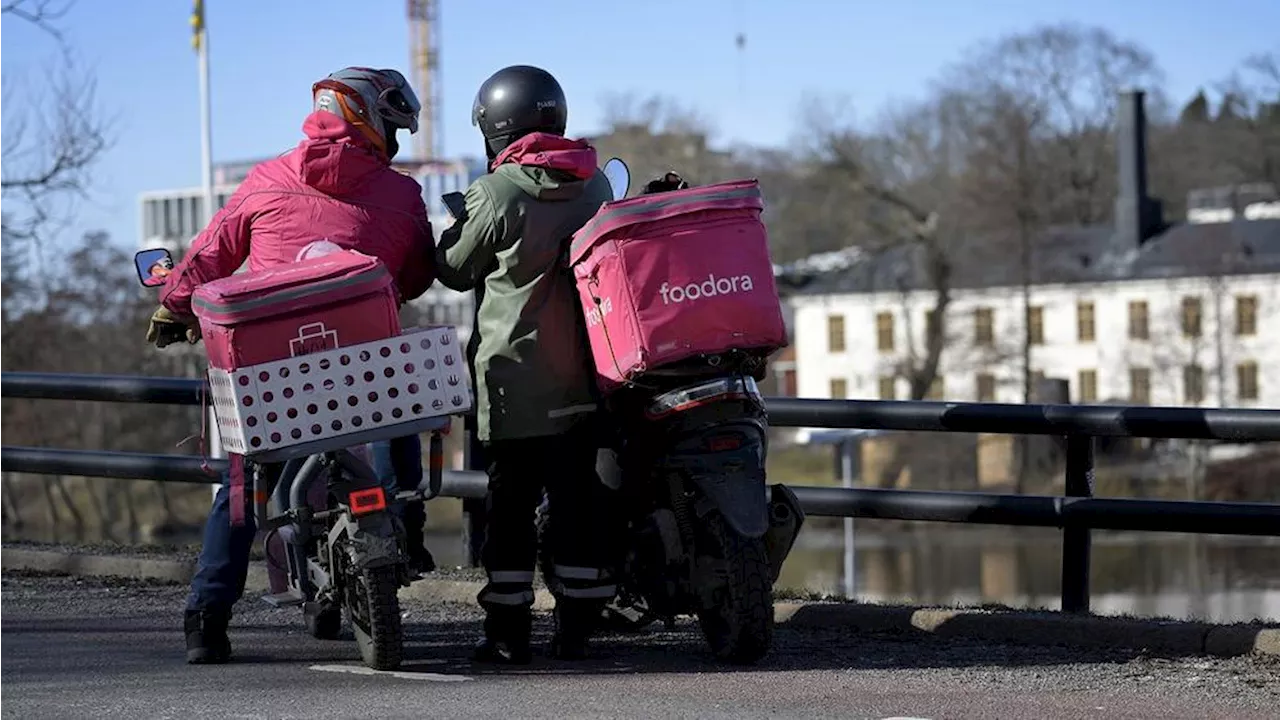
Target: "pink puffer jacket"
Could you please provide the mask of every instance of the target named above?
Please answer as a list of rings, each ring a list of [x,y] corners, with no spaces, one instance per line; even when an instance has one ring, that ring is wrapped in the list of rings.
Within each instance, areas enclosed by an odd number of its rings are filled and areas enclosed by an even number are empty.
[[[316,111],[307,117],[302,128],[307,137],[293,151],[255,166],[223,208],[219,210],[166,281],[159,298],[163,306],[180,316],[191,316],[191,295],[200,284],[232,275],[247,259],[250,272],[294,261],[307,245],[321,240],[379,258],[397,280],[401,302],[414,299],[427,290],[435,279],[433,235],[418,182],[390,168],[353,126],[334,114]]]

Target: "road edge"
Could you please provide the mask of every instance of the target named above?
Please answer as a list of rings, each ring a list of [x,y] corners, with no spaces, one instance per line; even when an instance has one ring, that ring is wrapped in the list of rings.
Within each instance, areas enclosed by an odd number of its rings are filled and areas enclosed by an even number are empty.
[[[797,627],[826,628],[840,626],[857,632],[926,635],[1012,644],[1049,645],[1072,647],[1124,647],[1158,653],[1230,657],[1248,655],[1280,657],[1280,627],[1257,624],[1222,625],[1211,623],[1087,615],[1071,615],[1045,611],[895,606],[836,602],[783,602],[775,603],[775,622]],[[3,547],[0,553],[0,569],[89,577],[120,578],[182,584],[188,583],[195,570],[195,561],[152,557]],[[428,577],[402,590],[402,596],[425,602],[473,603],[482,585],[478,581]],[[266,568],[261,561],[251,564],[245,593],[258,593],[267,590]],[[553,599],[544,588],[535,592],[535,609],[549,610]]]

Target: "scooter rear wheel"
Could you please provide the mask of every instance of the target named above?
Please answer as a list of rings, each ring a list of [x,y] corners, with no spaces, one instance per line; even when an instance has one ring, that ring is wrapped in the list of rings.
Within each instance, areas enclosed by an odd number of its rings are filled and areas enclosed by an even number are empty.
[[[763,538],[746,538],[737,533],[718,515],[710,515],[706,520],[704,537],[719,547],[709,549],[723,561],[724,583],[715,590],[713,602],[699,609],[697,616],[705,638],[718,658],[733,664],[753,664],[766,655],[772,647],[774,625],[771,569]]]
[[[351,625],[364,663],[371,668],[378,670],[393,670],[401,665],[403,654],[402,626],[398,594],[400,584],[396,566],[389,565],[367,569],[360,574],[353,589],[355,608],[349,607]]]

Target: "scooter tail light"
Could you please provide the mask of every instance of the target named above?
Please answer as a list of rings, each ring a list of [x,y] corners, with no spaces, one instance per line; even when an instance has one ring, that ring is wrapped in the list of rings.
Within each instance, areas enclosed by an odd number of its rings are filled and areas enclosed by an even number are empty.
[[[646,409],[646,416],[651,420],[657,420],[676,413],[683,412],[705,405],[730,400],[744,400],[760,395],[752,378],[725,378],[666,393],[656,398]]]
[[[654,403],[646,413],[651,419],[657,419],[721,401],[736,399],[746,399],[748,394],[738,391],[727,391],[711,395],[702,396],[692,399],[686,399],[682,402],[674,402]]]
[[[742,445],[741,438],[735,435],[723,435],[709,438],[707,442],[708,448],[711,452],[719,452],[737,449]]]
[[[349,492],[348,502],[352,515],[359,517],[368,514],[385,510],[387,506],[384,488],[376,487]]]

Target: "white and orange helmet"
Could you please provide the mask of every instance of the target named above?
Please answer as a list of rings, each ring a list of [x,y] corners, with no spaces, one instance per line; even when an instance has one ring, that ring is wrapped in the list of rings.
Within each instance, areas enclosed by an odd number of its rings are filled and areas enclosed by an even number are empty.
[[[362,67],[347,67],[312,85],[314,109],[333,113],[355,126],[390,160],[398,153],[397,129],[408,129],[412,135],[418,131],[418,116],[422,106],[402,73],[392,69],[374,69]]]

